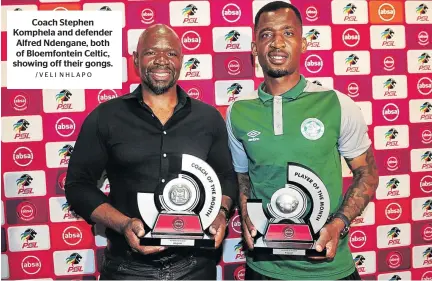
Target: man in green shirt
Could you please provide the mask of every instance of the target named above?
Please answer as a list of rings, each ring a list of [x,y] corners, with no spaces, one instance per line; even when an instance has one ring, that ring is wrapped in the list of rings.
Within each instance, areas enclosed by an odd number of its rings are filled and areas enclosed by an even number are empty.
[[[340,234],[346,232],[352,220],[360,215],[372,198],[378,185],[378,175],[367,127],[359,107],[347,96],[333,89],[328,89],[310,82],[299,71],[301,54],[306,52],[307,41],[302,36],[302,23],[300,13],[293,5],[280,1],[267,4],[259,10],[255,18],[255,40],[252,44],[253,55],[257,57],[264,74],[264,81],[251,96],[235,102],[227,110],[227,126],[229,137],[229,143],[240,186],[240,210],[242,217],[243,235],[248,248],[253,249],[257,229],[251,222],[246,205],[247,199],[261,199],[264,204],[268,204],[274,192],[287,184],[287,162],[296,162],[313,170],[322,181],[327,189],[330,201],[329,212],[334,216],[323,226],[315,248],[319,253],[325,248],[327,252],[325,257],[292,257],[281,255],[266,256],[262,254],[247,258],[246,279],[279,279],[360,280],[349,247],[347,237]],[[353,174],[353,181],[345,194],[342,193],[342,180],[341,155],[345,159]]]

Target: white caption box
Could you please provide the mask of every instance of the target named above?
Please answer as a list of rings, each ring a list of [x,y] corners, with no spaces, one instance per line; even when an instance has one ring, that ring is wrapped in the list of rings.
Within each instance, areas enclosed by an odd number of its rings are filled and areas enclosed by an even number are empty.
[[[7,19],[7,89],[54,89],[58,88],[81,89],[122,88],[122,13],[118,11],[103,12],[97,11],[69,11],[60,13],[53,11],[23,11],[18,14],[8,10]]]

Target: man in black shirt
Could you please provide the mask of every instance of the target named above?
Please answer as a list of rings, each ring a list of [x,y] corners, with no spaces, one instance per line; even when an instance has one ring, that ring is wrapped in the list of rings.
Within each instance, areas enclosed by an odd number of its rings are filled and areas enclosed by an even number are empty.
[[[69,163],[65,187],[66,198],[74,212],[91,224],[99,223],[105,226],[108,243],[101,272],[101,279],[153,279],[157,280],[196,279],[216,279],[217,251],[153,246],[140,246],[139,239],[150,229],[142,221],[137,204],[137,192],[154,192],[157,187],[178,176],[182,166],[177,161],[179,155],[188,154],[195,156],[207,162],[216,172],[222,186],[222,207],[209,231],[214,236],[216,247],[220,246],[224,236],[229,212],[237,192],[237,184],[229,150],[225,123],[221,115],[214,107],[190,98],[177,84],[183,60],[180,40],[173,30],[167,26],[158,24],[146,29],[140,37],[134,57],[134,63],[142,81],[139,87],[131,93],[108,101],[100,105],[90,113],[83,124]],[[110,193],[108,197],[97,187],[97,182],[105,170],[110,183]]]

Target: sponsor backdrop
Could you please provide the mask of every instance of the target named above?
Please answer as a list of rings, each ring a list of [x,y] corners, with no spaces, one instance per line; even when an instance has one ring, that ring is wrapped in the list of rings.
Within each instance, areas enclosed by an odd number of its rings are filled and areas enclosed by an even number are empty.
[[[152,23],[164,23],[173,27],[181,38],[185,55],[185,59],[179,82],[191,96],[214,106],[224,115],[228,104],[257,87],[262,80],[262,71],[250,56],[254,14],[268,1],[216,1],[38,0],[2,0],[2,39],[6,39],[6,10],[120,10],[123,14],[123,89],[77,90],[60,89],[42,90],[8,90],[3,76],[1,86],[2,134],[1,257],[2,279],[95,279],[99,277],[100,263],[106,240],[101,234],[103,229],[91,229],[87,224],[70,212],[63,189],[67,166],[80,126],[89,112],[101,103],[135,89],[139,79],[134,71],[131,56],[140,33]],[[428,280],[432,278],[432,167],[432,1],[333,1],[323,0],[307,1],[293,0],[301,12],[309,51],[304,55],[301,70],[304,75],[316,83],[335,88],[348,95],[360,106],[369,127],[381,180],[375,197],[361,216],[356,219],[348,238],[358,270],[364,279],[397,280],[421,279]],[[230,223],[228,239],[224,242],[222,259],[217,267],[219,279],[244,279],[244,254],[241,241],[239,216],[235,215]],[[352,177],[345,164],[343,176],[346,190]],[[6,42],[1,50],[2,70],[6,68]],[[100,189],[109,194],[110,187],[107,180]]]

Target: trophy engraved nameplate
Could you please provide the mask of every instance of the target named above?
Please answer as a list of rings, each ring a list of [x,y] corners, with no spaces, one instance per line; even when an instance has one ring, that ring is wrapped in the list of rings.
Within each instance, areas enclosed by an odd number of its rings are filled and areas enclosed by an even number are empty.
[[[330,201],[327,189],[319,176],[306,166],[296,163],[288,162],[287,169],[287,183],[273,194],[269,203],[264,206],[261,199],[247,199],[247,210],[251,221],[257,230],[257,234],[254,244],[254,251],[277,255],[316,256],[326,256],[326,250],[319,252],[315,250],[316,242],[320,236],[320,231],[325,224],[329,216],[330,210]]]
[[[194,156],[186,154],[182,154],[181,159],[181,170],[176,177],[159,186],[155,193],[138,193],[137,196],[139,211],[143,220],[151,230],[141,239],[140,244],[150,246],[174,246],[206,248],[215,248],[215,242],[209,233],[208,229],[214,221],[219,212],[222,198],[222,189],[217,175],[210,165],[204,161]]]

